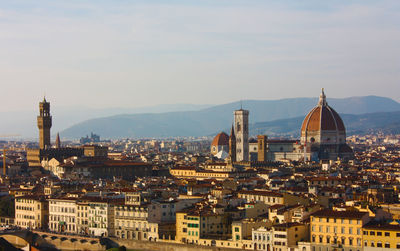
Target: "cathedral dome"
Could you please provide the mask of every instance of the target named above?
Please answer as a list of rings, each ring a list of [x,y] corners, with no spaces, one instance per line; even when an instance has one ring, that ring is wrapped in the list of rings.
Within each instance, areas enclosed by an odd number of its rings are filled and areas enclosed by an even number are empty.
[[[215,136],[212,142],[211,147],[211,152],[214,156],[215,155],[222,150],[226,152],[228,152],[229,146],[229,137],[225,132],[221,132]]]
[[[212,142],[212,146],[224,146],[222,145],[227,146],[229,143],[229,137],[225,132],[221,132],[215,136]]]
[[[344,124],[341,118],[337,112],[327,104],[325,95],[323,89],[317,106],[310,111],[305,118],[301,127],[301,137],[302,143],[315,143],[334,144],[338,144],[345,143],[345,137],[346,133]]]

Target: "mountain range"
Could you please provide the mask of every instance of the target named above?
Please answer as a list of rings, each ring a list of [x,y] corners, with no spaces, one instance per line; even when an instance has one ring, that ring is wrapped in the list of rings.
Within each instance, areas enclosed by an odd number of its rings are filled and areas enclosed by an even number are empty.
[[[242,107],[250,111],[250,133],[254,135],[262,133],[269,135],[297,135],[303,119],[311,108],[317,104],[317,98],[294,98],[290,99],[270,100],[248,100],[207,107],[189,111],[175,111],[155,113],[129,113],[91,119],[78,123],[60,132],[62,138],[78,138],[93,132],[97,133],[103,138],[134,138],[149,137],[204,136],[213,135],[222,130],[229,130],[233,117],[233,111]],[[384,129],[396,132],[399,128],[400,103],[388,98],[373,96],[365,96],[336,99],[328,99],[328,104],[341,114],[349,133],[364,133],[370,130]]]

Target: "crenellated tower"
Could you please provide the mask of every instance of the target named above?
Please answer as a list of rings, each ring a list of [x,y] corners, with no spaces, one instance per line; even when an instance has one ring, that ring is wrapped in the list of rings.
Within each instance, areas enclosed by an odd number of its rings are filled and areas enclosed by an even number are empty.
[[[52,118],[50,114],[50,103],[46,101],[45,97],[42,102],[39,103],[39,116],[37,116],[37,123],[39,130],[39,148],[42,149],[50,148],[51,145],[50,140],[51,140],[50,135],[50,129],[52,125]]]

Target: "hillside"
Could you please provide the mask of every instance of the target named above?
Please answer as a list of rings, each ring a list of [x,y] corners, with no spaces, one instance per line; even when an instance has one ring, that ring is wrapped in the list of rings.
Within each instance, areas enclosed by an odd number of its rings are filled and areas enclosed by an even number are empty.
[[[77,124],[68,128],[60,133],[62,137],[71,138],[78,138],[93,131],[105,138],[146,137],[202,136],[207,135],[212,135],[219,131],[230,127],[233,119],[233,110],[240,108],[240,102],[236,102],[227,104],[214,106],[196,111],[184,111],[163,113],[129,114],[125,114],[88,120]],[[299,128],[302,120],[307,113],[317,102],[317,98],[296,98],[292,99],[270,100],[251,100],[243,101],[243,108],[250,111],[250,123],[253,124],[261,122],[271,122],[271,130],[282,131],[280,133],[295,132],[294,128]],[[340,99],[328,99],[328,103],[339,113],[353,114],[357,115],[367,113],[400,111],[400,104],[391,99],[373,96],[355,97]],[[287,120],[287,123],[279,122],[273,120]],[[254,130],[265,130],[260,128],[256,126]],[[288,120],[289,118],[294,118],[294,120]],[[368,127],[368,123],[364,125]],[[346,124],[346,118],[344,118]]]
[[[381,131],[387,133],[400,134],[400,111],[396,112],[386,112],[368,113],[359,115],[341,114],[341,117],[345,123],[346,129],[348,135],[357,134],[363,134],[371,132]],[[288,136],[299,137],[300,133],[300,128],[304,118],[303,116],[294,118],[264,122],[260,122],[250,125],[250,135],[264,134],[272,136]]]

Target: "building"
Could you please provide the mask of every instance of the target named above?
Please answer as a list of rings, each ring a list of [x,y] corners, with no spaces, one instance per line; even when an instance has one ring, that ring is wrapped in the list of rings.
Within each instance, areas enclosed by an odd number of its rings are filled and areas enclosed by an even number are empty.
[[[115,236],[124,239],[144,240],[148,240],[151,235],[149,232],[153,231],[156,226],[152,226],[148,221],[149,213],[149,209],[147,205],[121,205],[123,204],[115,206]]]
[[[48,200],[49,204],[49,229],[52,231],[62,233],[78,233],[78,229],[77,224],[78,223],[77,216],[78,211],[77,208],[77,198],[53,198]]]
[[[87,235],[90,233],[89,230],[89,219],[88,221],[89,213],[89,202],[87,201],[78,201],[77,204],[77,233],[80,234]]]
[[[256,139],[248,140],[248,111],[242,110],[235,111],[235,127],[236,145],[237,161],[249,160],[253,161],[275,161],[286,160],[297,161],[301,160],[308,161],[333,160],[341,159],[345,160],[349,160],[353,158],[353,151],[346,143],[346,132],[344,124],[341,118],[335,110],[327,104],[326,98],[323,89],[317,105],[306,116],[301,126],[301,140],[293,140],[269,139],[264,135],[259,135]]]
[[[48,225],[49,217],[49,213],[48,202],[44,197],[27,195],[28,196],[21,196],[15,198],[15,224],[21,228],[34,229],[47,229]]]
[[[298,196],[287,193],[282,193],[271,191],[259,190],[256,190],[252,191],[240,191],[237,193],[237,197],[240,198],[244,199],[248,202],[261,202],[270,206],[278,204],[285,205],[305,205],[309,204],[309,199],[301,196]]]
[[[50,129],[52,125],[52,117],[50,114],[50,103],[46,101],[45,97],[42,102],[39,103],[39,116],[37,116],[37,125],[39,129],[39,148],[42,149],[50,148],[51,146]]]
[[[123,201],[119,199],[94,198],[89,198],[88,201],[88,226],[89,234],[96,236],[114,236],[115,226],[115,214],[114,210],[115,206],[122,205]]]
[[[389,224],[380,224],[375,222],[371,222],[367,224],[363,227],[363,245],[364,251],[389,251],[400,250],[400,226],[398,222],[394,221]]]
[[[236,160],[240,162],[241,161],[248,161],[249,159],[249,130],[248,126],[249,120],[248,121],[249,116],[249,112],[250,111],[241,109],[234,111],[235,136],[236,140]]]
[[[363,250],[363,245],[362,240],[363,236],[362,231],[362,227],[370,221],[370,218],[368,212],[349,211],[337,211],[326,209],[315,212],[315,213],[310,216],[310,238],[312,251],[337,249],[339,248],[344,251],[359,251]]]
[[[215,156],[224,156],[225,158],[228,156],[229,148],[229,137],[225,132],[221,132],[215,136],[212,142],[211,147],[211,154]]]
[[[87,145],[83,146],[84,150],[84,156],[89,157],[106,158],[108,157],[108,147],[106,146],[90,145]]]
[[[229,139],[229,160],[231,163],[236,162],[236,139],[234,130],[234,126],[232,125],[230,134]]]
[[[202,239],[227,239],[231,237],[231,227],[229,215],[227,213],[219,212],[215,210],[205,210],[189,209],[176,213],[176,242],[195,244],[206,245],[207,241]]]
[[[296,250],[298,242],[303,241],[307,241],[309,237],[309,229],[306,224],[296,223],[284,223],[266,227],[261,227],[253,230],[252,234],[252,238],[254,250],[263,250],[270,251],[274,250],[279,251],[292,251]]]
[[[265,135],[258,135],[257,138],[257,146],[258,144],[257,151],[257,161],[267,161],[267,154],[268,150],[267,145],[267,136]]]
[[[346,130],[343,121],[337,112],[327,104],[326,97],[323,88],[318,104],[308,113],[303,122],[301,128],[301,145],[304,146],[304,160],[318,160],[325,159],[336,160],[337,158],[346,159],[351,159],[353,155],[353,151],[346,143]]]
[[[203,169],[198,171],[195,167],[190,167],[184,166],[186,167],[176,167],[170,169],[170,174],[175,177],[180,178],[184,178],[201,180],[208,179],[212,178],[217,180],[221,180],[237,178],[245,178],[252,177],[256,176],[256,172],[252,170],[238,170],[231,168],[232,171],[212,170],[207,170]],[[229,169],[229,166],[225,166],[225,168]]]

